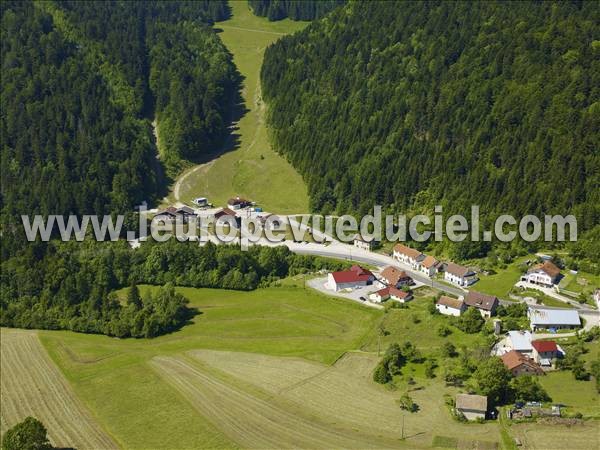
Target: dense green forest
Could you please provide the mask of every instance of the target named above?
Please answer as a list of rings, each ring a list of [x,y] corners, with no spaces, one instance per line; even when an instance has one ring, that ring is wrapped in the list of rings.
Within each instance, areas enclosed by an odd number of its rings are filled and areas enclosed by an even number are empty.
[[[254,14],[258,16],[266,17],[271,21],[277,21],[288,17],[293,20],[312,20],[321,17],[335,8],[345,3],[348,0],[248,0],[248,3]]]
[[[138,249],[131,249],[126,241],[96,242],[92,240],[82,242],[54,240],[48,243],[32,243],[13,257],[2,259],[0,274],[0,325],[21,328],[66,329],[80,332],[105,334],[122,337],[151,337],[179,328],[194,314],[186,305],[187,301],[174,291],[173,285],[250,290],[295,273],[346,267],[346,263],[294,254],[285,247],[255,246],[244,252],[237,246],[216,245],[209,243],[201,247],[196,243],[182,243],[172,240],[165,243],[147,242]],[[144,298],[134,295],[123,305],[113,291],[138,283],[164,286],[157,295]]]
[[[228,9],[225,1],[183,2],[1,2],[2,47],[1,184],[0,206],[4,218],[24,213],[58,214],[124,212],[144,199],[151,200],[158,195],[161,183],[150,122],[156,114],[159,128],[167,135],[162,161],[173,174],[181,159],[193,159],[213,150],[227,131],[227,105],[236,88],[237,76],[230,56],[209,24],[227,16]]]
[[[313,211],[363,214],[378,203],[392,213],[432,212],[437,203],[452,213],[466,212],[472,203],[480,205],[482,214],[512,213],[518,217],[527,214],[576,214],[580,230],[589,230],[600,222],[600,60],[600,8],[598,2],[351,2],[296,34],[282,38],[267,49],[261,75],[264,96],[269,105],[269,122],[276,148],[303,174],[309,189]]]

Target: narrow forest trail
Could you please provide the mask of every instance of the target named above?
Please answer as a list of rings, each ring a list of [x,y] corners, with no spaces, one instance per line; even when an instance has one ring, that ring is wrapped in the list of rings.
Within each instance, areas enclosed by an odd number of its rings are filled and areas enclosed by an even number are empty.
[[[206,163],[195,166],[183,172],[173,184],[171,192],[165,201],[178,204],[189,204],[193,198],[200,196],[207,197],[214,205],[224,205],[229,197],[240,195],[255,201],[265,209],[283,214],[308,212],[308,200],[307,189],[301,177],[287,161],[273,150],[270,144],[266,124],[266,108],[261,95],[260,72],[266,47],[281,37],[304,28],[308,23],[285,20],[274,22],[253,15],[245,2],[231,2],[232,18],[214,25],[226,47],[233,55],[234,62],[243,79],[241,95],[245,112],[231,127],[232,133],[218,156]]]

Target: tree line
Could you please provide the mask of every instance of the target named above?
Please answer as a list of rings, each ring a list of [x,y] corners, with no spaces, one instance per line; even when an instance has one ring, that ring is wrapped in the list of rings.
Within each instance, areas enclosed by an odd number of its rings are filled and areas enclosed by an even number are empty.
[[[364,214],[376,204],[384,205],[386,213],[431,213],[437,203],[454,214],[468,214],[471,204],[479,205],[485,220],[507,212],[519,218],[526,214],[575,214],[581,234],[600,223],[600,155],[597,151],[600,126],[599,63],[600,43],[597,39],[600,9],[591,2],[475,2],[401,2],[351,2],[298,33],[280,39],[266,50],[261,76],[264,97],[269,104],[268,118],[275,146],[304,175],[313,211]],[[476,243],[473,249],[463,243],[459,253],[475,257],[490,250],[490,243]]]
[[[321,17],[342,4],[346,3],[346,0],[248,0],[248,4],[255,15],[265,17],[272,22],[286,18],[293,20],[302,20],[304,21],[316,19]]]

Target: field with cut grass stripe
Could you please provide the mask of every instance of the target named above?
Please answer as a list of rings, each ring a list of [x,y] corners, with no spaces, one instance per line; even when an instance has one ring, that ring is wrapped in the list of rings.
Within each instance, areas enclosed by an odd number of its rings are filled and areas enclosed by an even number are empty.
[[[49,438],[54,445],[60,447],[73,447],[80,450],[89,449],[114,449],[118,447],[114,440],[104,432],[72,390],[65,378],[51,360],[40,343],[35,331],[8,330],[1,329],[1,371],[0,375],[1,387],[1,429],[2,435],[8,429],[28,416],[32,416],[42,421],[48,429]]]

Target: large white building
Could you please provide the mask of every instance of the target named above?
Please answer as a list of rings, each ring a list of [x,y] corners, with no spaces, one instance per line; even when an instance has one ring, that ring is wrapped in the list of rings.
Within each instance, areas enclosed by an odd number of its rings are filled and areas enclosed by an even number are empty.
[[[581,326],[581,321],[578,312],[572,309],[554,309],[534,307],[530,306],[527,313],[530,321],[532,331],[535,331],[539,329],[564,329],[577,328]]]
[[[330,289],[336,291],[347,289],[354,289],[372,284],[376,277],[368,270],[357,265],[353,265],[350,270],[333,272],[328,274],[328,279],[327,284]]]
[[[521,277],[521,281],[522,281],[547,287],[551,287],[559,281],[560,275],[560,269],[550,261],[546,261],[543,263],[535,266],[528,270],[526,274]]]

